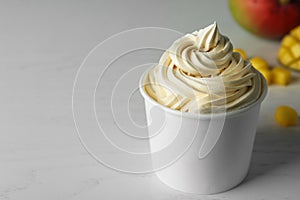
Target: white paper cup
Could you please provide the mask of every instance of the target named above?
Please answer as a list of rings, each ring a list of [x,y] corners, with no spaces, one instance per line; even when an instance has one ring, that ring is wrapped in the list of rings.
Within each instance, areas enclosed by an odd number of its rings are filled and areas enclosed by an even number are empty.
[[[144,89],[145,79],[145,75],[149,72],[145,72],[140,81],[140,91],[145,100],[145,104],[153,166],[155,172],[160,180],[171,188],[184,192],[202,194],[212,194],[222,192],[231,189],[240,183],[247,175],[251,158],[261,103],[267,92],[267,86],[265,82],[263,93],[257,101],[247,107],[237,110],[219,114],[200,114],[186,113],[171,109],[161,105],[151,98]]]

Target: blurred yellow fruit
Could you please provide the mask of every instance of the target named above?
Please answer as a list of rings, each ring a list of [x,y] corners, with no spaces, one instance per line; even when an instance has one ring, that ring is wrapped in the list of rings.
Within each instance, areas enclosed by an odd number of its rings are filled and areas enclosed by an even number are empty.
[[[278,51],[277,58],[278,56],[278,61],[285,66],[290,67],[297,70],[300,70],[300,26],[297,26],[297,27],[291,30],[290,33],[283,37],[281,44]]]
[[[290,34],[294,37],[299,41],[300,39],[300,26],[298,26],[296,27],[290,31]]]
[[[291,72],[288,70],[280,67],[276,67],[271,71],[272,73],[272,79],[273,83],[280,85],[283,85],[284,86],[290,83],[291,77]]]
[[[296,42],[297,44],[297,39],[294,37],[290,35],[286,35],[283,39],[282,38],[281,45],[288,47],[294,45]]]
[[[300,71],[300,60],[296,61],[289,66],[290,67],[293,69],[298,70]]]
[[[233,52],[235,52],[239,53],[244,60],[247,59],[247,55],[245,51],[243,49],[239,48],[235,48],[234,50],[233,48]]]
[[[249,60],[254,68],[255,68],[259,71],[261,71],[263,69],[268,70],[269,68],[269,66],[266,60],[260,57],[256,56],[257,57],[253,57],[249,59]]]
[[[275,118],[276,122],[282,126],[286,127],[289,126],[293,126],[297,124],[298,122],[298,115],[296,111],[292,108],[288,106],[280,106],[276,108],[275,114]]]
[[[278,58],[279,62],[285,66],[291,66],[293,62],[294,58],[295,59],[294,57],[288,49],[284,47],[281,47],[279,50],[278,54]]]
[[[270,70],[266,69],[261,69],[259,72],[263,75],[266,80],[269,86],[272,82],[272,74]]]

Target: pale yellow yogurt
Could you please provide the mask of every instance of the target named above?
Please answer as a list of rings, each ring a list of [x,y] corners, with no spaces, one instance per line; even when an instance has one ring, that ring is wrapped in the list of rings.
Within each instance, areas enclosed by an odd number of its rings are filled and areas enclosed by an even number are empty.
[[[250,62],[243,60],[240,54],[233,52],[233,47],[229,39],[219,32],[217,24],[215,23],[205,28],[186,35],[174,42],[171,46],[162,56],[158,65],[151,69],[146,76],[145,87],[146,92],[155,100],[159,103],[170,108],[186,112],[201,113],[222,112],[237,109],[248,106],[256,101],[262,93],[263,83],[261,75],[252,66]]]

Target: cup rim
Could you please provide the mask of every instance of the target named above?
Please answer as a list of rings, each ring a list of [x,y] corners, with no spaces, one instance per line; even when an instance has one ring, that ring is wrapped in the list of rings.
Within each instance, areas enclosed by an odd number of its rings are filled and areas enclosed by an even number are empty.
[[[258,104],[260,104],[265,98],[268,91],[268,88],[267,83],[264,77],[259,73],[257,73],[261,76],[263,84],[263,91],[259,98],[256,101],[249,105],[245,107],[240,108],[236,110],[224,111],[226,112],[218,113],[198,113],[184,112],[177,110],[175,110],[159,103],[151,97],[149,95],[145,90],[144,85],[144,80],[146,76],[148,73],[152,68],[150,68],[144,72],[140,78],[139,83],[139,88],[140,92],[144,99],[145,100],[169,113],[173,115],[179,116],[187,118],[200,119],[211,119],[212,117],[216,118],[233,117],[243,113],[247,111]]]

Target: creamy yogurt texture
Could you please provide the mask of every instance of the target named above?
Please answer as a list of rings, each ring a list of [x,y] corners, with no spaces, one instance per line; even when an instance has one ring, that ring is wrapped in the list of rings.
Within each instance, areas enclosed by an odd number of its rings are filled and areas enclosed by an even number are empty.
[[[159,103],[170,108],[186,112],[201,113],[214,113],[237,109],[248,106],[256,101],[262,93],[262,78],[258,71],[253,68],[250,62],[243,60],[239,53],[232,52],[233,48],[229,38],[219,33],[217,24],[215,23],[207,27],[184,36],[175,41],[167,51],[162,56],[158,65],[151,69],[145,77],[145,89],[149,96],[150,96]]]

